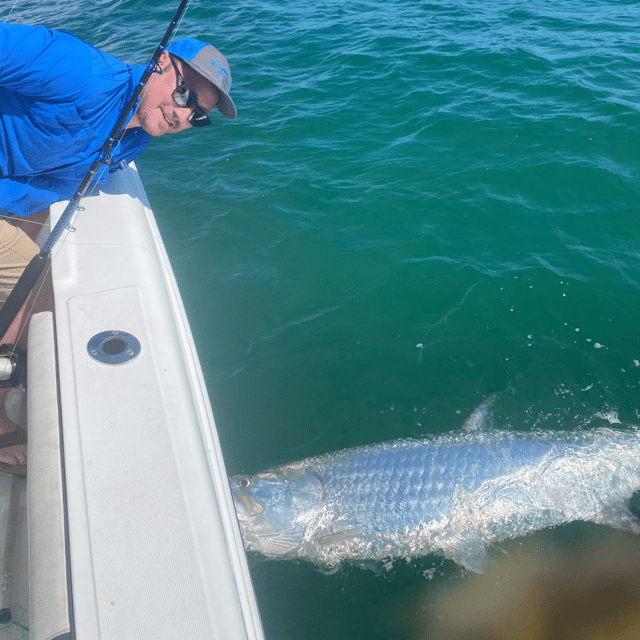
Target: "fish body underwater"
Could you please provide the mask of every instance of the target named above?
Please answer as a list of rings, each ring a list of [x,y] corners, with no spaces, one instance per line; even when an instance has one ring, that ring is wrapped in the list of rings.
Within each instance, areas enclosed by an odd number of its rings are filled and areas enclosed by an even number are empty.
[[[330,571],[343,561],[362,562],[402,558],[409,559],[438,552],[471,570],[482,573],[487,563],[487,545],[579,519],[640,533],[640,520],[629,510],[628,501],[640,485],[640,435],[634,430],[602,428],[585,431],[523,433],[477,428],[485,421],[488,403],[483,403],[466,422],[466,430],[422,440],[404,440],[349,449],[283,465],[252,476],[234,476],[229,480],[246,549],[271,557],[306,559]]]

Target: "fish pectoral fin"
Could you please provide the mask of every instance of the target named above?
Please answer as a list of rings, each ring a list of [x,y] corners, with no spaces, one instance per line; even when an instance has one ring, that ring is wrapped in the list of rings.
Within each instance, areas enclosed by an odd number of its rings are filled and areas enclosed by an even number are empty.
[[[491,426],[488,422],[489,410],[496,399],[496,395],[492,394],[486,398],[483,402],[478,405],[465,421],[461,427],[463,431],[469,432],[486,430],[487,428]]]
[[[454,561],[458,564],[476,573],[483,573],[488,563],[488,556],[484,542],[479,537],[475,537],[460,541],[454,549],[446,549],[444,555],[448,558]]]
[[[298,531],[292,531],[290,532],[283,532],[270,536],[261,536],[260,541],[261,553],[269,557],[282,556],[295,550],[299,547],[301,539],[301,533]]]

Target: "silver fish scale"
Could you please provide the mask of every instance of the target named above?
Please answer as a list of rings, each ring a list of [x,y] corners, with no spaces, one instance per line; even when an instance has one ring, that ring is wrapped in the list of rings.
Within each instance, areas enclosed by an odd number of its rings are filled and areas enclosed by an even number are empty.
[[[445,444],[441,439],[421,441],[408,440],[373,446],[366,446],[307,460],[307,465],[316,472],[324,484],[326,492],[326,508],[331,516],[326,532],[338,531],[346,526],[353,528],[365,525],[372,530],[384,534],[415,528],[422,524],[448,516],[454,492],[458,486],[467,491],[473,491],[486,481],[509,473],[527,464],[535,464],[555,446],[571,446],[566,443],[552,443],[543,436],[539,441],[524,438],[518,434],[503,434],[498,437],[488,437],[486,443],[468,442],[461,438]]]

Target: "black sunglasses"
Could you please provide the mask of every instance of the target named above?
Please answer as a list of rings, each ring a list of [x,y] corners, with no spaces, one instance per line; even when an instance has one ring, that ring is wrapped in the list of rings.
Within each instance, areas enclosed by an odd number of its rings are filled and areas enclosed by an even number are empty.
[[[200,127],[210,125],[211,122],[205,111],[198,105],[195,94],[188,86],[178,69],[172,57],[170,56],[171,62],[175,70],[178,82],[178,87],[173,91],[172,95],[173,99],[179,107],[191,108],[192,112],[188,119],[192,127]]]

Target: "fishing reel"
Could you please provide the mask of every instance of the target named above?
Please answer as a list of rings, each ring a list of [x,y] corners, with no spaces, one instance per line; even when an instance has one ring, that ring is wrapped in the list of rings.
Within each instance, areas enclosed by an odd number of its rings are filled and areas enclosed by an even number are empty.
[[[17,387],[25,380],[27,368],[27,355],[25,351],[11,344],[0,344],[0,388]]]

